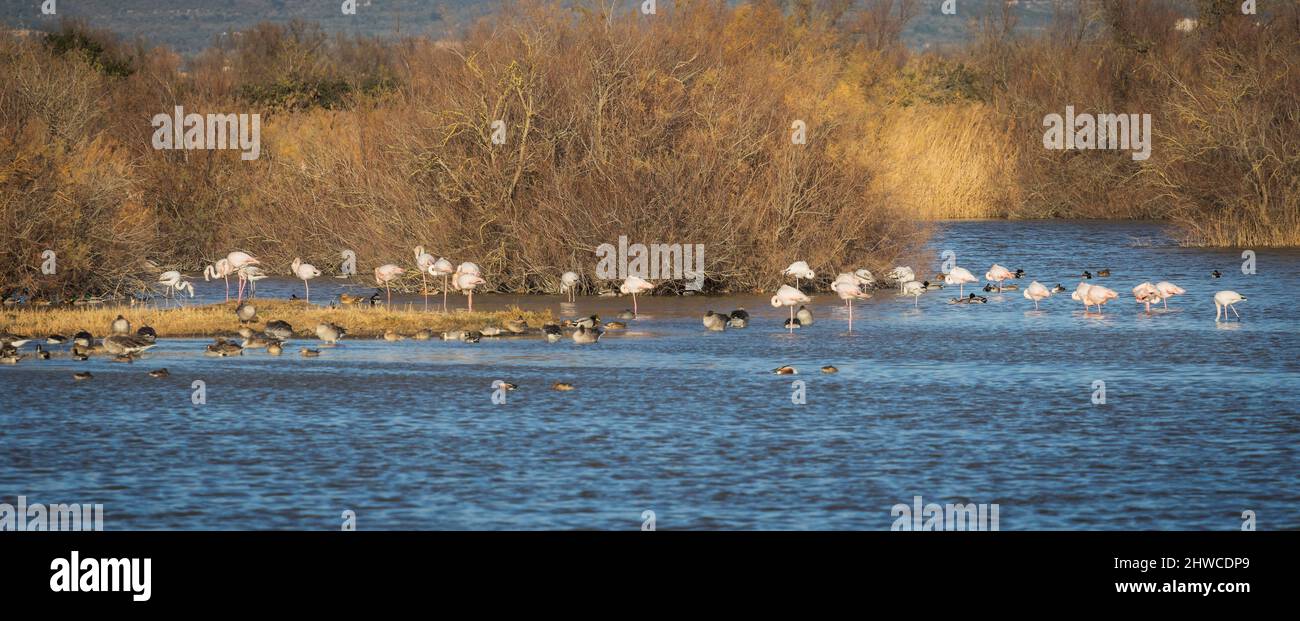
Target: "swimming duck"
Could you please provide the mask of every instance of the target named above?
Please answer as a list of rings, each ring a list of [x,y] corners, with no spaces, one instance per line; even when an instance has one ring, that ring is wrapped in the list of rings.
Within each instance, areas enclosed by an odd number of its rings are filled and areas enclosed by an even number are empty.
[[[87,348],[91,347],[94,339],[92,335],[88,332],[83,330],[76,333],[74,337],[74,342],[77,347]]]
[[[574,386],[572,384],[565,382],[555,382],[552,386],[554,390],[559,391],[570,391],[574,390]]]
[[[47,336],[46,343],[53,345],[60,345],[64,344],[68,342],[68,338],[61,335],[56,335],[52,334],[52,335]]]
[[[89,357],[84,353],[79,351],[74,348],[72,355],[72,359],[79,361],[86,361]]]
[[[302,357],[318,357],[321,353],[319,349],[315,349],[301,348],[300,353]]]
[[[86,371],[82,371],[80,372],[75,372],[73,375],[74,380],[79,381],[91,379],[94,377],[90,372]]]
[[[136,335],[139,337],[149,342],[154,343],[157,339],[157,334],[155,329],[147,325],[137,328]]]
[[[1109,268],[1106,268],[1099,271],[1097,274],[1098,277],[1108,277],[1112,274]]]
[[[784,365],[773,370],[772,373],[780,375],[790,375],[797,374],[797,370],[792,366],[788,365]]]
[[[598,328],[590,328],[580,325],[572,336],[573,342],[580,344],[586,344],[597,343],[603,331]]]
[[[1086,270],[1082,273],[1081,278],[1086,279],[1091,279],[1094,277],[1093,276],[1090,271],[1086,271]]]
[[[269,355],[278,356],[282,354],[283,350],[282,344],[278,341],[271,341],[267,347],[267,352]]]
[[[742,307],[732,311],[729,316],[728,325],[733,328],[744,328],[748,325],[750,317],[749,313]]]
[[[253,337],[244,339],[241,344],[243,349],[265,349],[274,343],[278,344],[278,341],[266,337],[254,336]]]
[[[459,330],[454,331],[449,331],[441,333],[440,338],[444,341],[459,341],[464,339],[466,332]]]
[[[36,346],[35,354],[38,359],[45,360],[50,360],[50,353],[44,350],[40,344]]]
[[[267,323],[264,329],[264,335],[280,341],[287,340],[293,337],[294,331],[292,326],[288,322],[281,320],[274,320]]]
[[[619,330],[627,328],[627,323],[620,321],[613,321],[602,324],[606,330]]]
[[[214,343],[207,346],[205,351],[205,355],[221,357],[227,357],[237,355],[242,355],[243,348],[239,344],[229,341],[224,338],[217,338]]]
[[[428,329],[420,329],[414,333],[413,338],[420,341],[429,340],[432,338],[432,331]]]
[[[624,320],[630,320],[635,319],[635,315],[630,309],[626,309],[617,314],[617,319]]]
[[[118,315],[113,321],[111,325],[111,330],[114,335],[129,335],[131,330],[131,325],[129,321],[125,319],[122,315]]]
[[[573,327],[578,327],[593,328],[601,324],[601,321],[598,315],[594,314],[589,317],[579,319],[572,322]]]
[[[1051,289],[1052,294],[1053,293],[1058,293],[1066,291],[1066,290],[1059,282],[1055,287]]]
[[[922,290],[939,290],[944,287],[943,283],[937,282],[926,281],[922,281]]]
[[[164,368],[153,370],[148,372],[149,377],[160,378],[166,378],[170,376],[168,369]]]
[[[462,341],[466,343],[479,343],[482,337],[482,333],[478,331],[469,331],[463,333]]]
[[[1015,291],[1019,289],[1018,285],[1012,284],[1005,284],[1000,288],[992,284],[988,284],[982,289],[986,292],[1003,291]]]
[[[1022,279],[1026,272],[1022,269],[1016,269],[1012,276],[1015,279]]]
[[[504,321],[502,325],[503,329],[513,334],[522,334],[527,332],[528,326],[527,322],[521,317],[518,318]]]
[[[1218,279],[1216,278],[1221,278],[1222,274],[1219,270],[1215,269],[1211,274],[1212,277]]]
[[[563,333],[560,325],[550,323],[543,325],[542,332],[548,342],[553,343],[557,342],[563,338]]]
[[[141,353],[151,348],[156,346],[156,343],[150,342],[141,337],[127,334],[114,334],[107,337],[103,340],[103,347],[109,354],[130,356]]]
[[[386,330],[383,336],[384,340],[390,342],[395,342],[400,341],[405,339],[405,337],[390,329],[391,330]]]
[[[14,350],[8,350],[8,351],[0,355],[0,363],[14,365],[21,361],[26,356],[18,353]]]
[[[499,380],[498,380],[493,383],[493,387],[501,389],[508,391],[512,391],[516,390],[518,386],[516,384]]]
[[[704,316],[702,321],[704,326],[711,331],[725,331],[729,319],[722,315],[718,314],[710,309]]]
[[[827,365],[820,368],[823,373],[829,374],[838,373],[838,368],[832,365]]]
[[[6,331],[4,332],[0,332],[0,347],[12,347],[16,348],[21,347],[31,341],[30,337],[16,335]]]
[[[366,298],[359,296],[353,296],[346,293],[341,293],[339,296],[339,302],[342,304],[359,304],[365,300]]]
[[[803,305],[801,305],[795,315],[801,326],[811,326],[814,322],[813,316],[810,310]]]
[[[479,331],[483,336],[490,337],[496,337],[502,335],[502,329],[498,327],[494,326],[486,326]]]
[[[783,321],[783,327],[789,329],[798,328],[802,327],[802,324],[798,318],[792,319],[788,318]]]

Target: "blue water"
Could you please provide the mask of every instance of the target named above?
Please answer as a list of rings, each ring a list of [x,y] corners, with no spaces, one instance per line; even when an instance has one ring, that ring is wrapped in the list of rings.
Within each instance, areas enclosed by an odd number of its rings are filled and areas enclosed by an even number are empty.
[[[1074,222],[968,222],[941,225],[927,265],[914,265],[918,274],[938,271],[943,249],[980,276],[995,261],[1051,286],[1059,282],[1072,290],[1082,269],[1111,268],[1113,277],[1095,280],[1121,292],[1100,317],[1059,293],[1037,311],[1017,292],[989,296],[988,305],[948,305],[949,290],[926,293],[919,305],[884,291],[856,307],[853,333],[838,299],[824,293],[815,298],[816,325],[788,334],[765,298],[641,298],[642,316],[626,333],[610,332],[598,345],[548,344],[538,338],[490,340],[481,343],[349,341],[315,359],[252,352],[233,359],[203,358],[201,339],[168,339],[133,365],[56,358],[0,368],[0,502],[103,503],[106,529],[338,529],[344,509],[356,512],[358,529],[639,529],[644,510],[654,510],[658,529],[889,529],[895,503],[998,503],[1001,529],[1240,529],[1242,511],[1255,511],[1258,529],[1300,528],[1300,329],[1289,288],[1300,276],[1300,253],[1258,249],[1256,275],[1242,275],[1240,250],[1179,249],[1151,224]],[[572,307],[553,297],[482,296],[477,305],[550,307],[560,316],[613,312],[631,305],[627,299],[582,298]],[[1128,292],[1139,281],[1168,279],[1188,291],[1148,317]],[[705,309],[727,311],[742,305],[756,316],[750,328],[708,334],[698,319]],[[1242,292],[1241,319],[1216,324],[1211,296],[1222,288]],[[284,297],[301,284],[267,280],[258,295]],[[496,378],[520,384],[500,406],[491,399]],[[321,277],[311,291],[319,301],[347,284]],[[206,382],[206,405],[191,404],[193,380]],[[224,285],[199,282],[201,295],[224,297]],[[1106,404],[1092,404],[1095,380],[1106,382]],[[806,405],[792,403],[795,380],[805,384]],[[797,377],[769,373],[783,363],[798,367]],[[162,366],[172,377],[154,380],[144,373]],[[74,370],[91,370],[94,380],[73,382]],[[571,393],[550,390],[556,380],[576,385]]]

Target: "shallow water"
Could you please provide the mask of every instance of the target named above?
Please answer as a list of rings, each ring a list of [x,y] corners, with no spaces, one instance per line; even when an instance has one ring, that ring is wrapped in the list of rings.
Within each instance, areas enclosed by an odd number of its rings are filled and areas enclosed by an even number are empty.
[[[0,502],[103,503],[106,529],[337,529],[344,509],[356,511],[359,529],[638,529],[648,508],[660,529],[889,529],[892,506],[922,495],[926,502],[998,503],[1001,529],[1239,529],[1243,510],[1255,511],[1260,529],[1299,527],[1300,329],[1288,290],[1300,274],[1300,253],[1259,250],[1257,275],[1242,275],[1240,252],[1178,249],[1150,224],[1075,222],[965,222],[942,225],[927,273],[937,271],[944,248],[979,275],[995,260],[1046,284],[1073,287],[1081,270],[1109,267],[1115,275],[1095,281],[1121,292],[1100,317],[1060,294],[1037,311],[1017,292],[989,295],[988,305],[948,305],[949,290],[927,293],[919,304],[883,291],[857,306],[851,335],[840,302],[829,293],[815,297],[816,324],[789,334],[780,327],[785,313],[760,298],[641,298],[642,317],[625,333],[610,332],[598,345],[548,344],[538,338],[489,340],[479,343],[348,341],[314,359],[253,353],[227,360],[201,357],[201,340],[167,340],[135,364],[28,360],[0,372]],[[571,307],[552,297],[482,296],[475,306],[548,306],[564,317],[599,312],[608,319],[629,300],[584,298]],[[1189,292],[1148,318],[1128,293],[1138,281],[1169,279]],[[756,318],[749,329],[707,333],[698,315],[745,306]],[[1239,321],[1215,324],[1211,295],[1222,288],[1248,295]],[[262,296],[286,296],[301,284],[267,280],[258,289]],[[490,399],[495,378],[520,384],[501,406]],[[336,293],[344,283],[321,277],[312,290],[314,300]],[[205,381],[207,404],[191,404],[192,381]],[[1106,382],[1106,405],[1092,405],[1095,379]],[[792,404],[793,381],[805,382],[806,405]],[[198,283],[204,296],[224,296],[222,284]],[[769,373],[784,363],[800,369],[794,378]],[[145,371],[170,368],[171,378],[153,380]],[[556,380],[575,384],[572,393],[550,390]],[[74,370],[91,370],[94,380],[73,382]],[[818,372],[825,363],[838,366],[838,375]]]

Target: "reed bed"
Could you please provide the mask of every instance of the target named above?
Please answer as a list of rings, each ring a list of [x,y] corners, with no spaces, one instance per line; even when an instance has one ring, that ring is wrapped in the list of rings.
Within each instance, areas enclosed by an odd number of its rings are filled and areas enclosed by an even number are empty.
[[[455,311],[446,313],[364,306],[324,307],[303,302],[256,300],[258,322],[250,327],[258,331],[269,320],[283,320],[293,326],[296,336],[315,338],[315,327],[321,322],[333,322],[347,329],[349,338],[378,338],[390,329],[408,337],[422,328],[438,332],[456,330],[476,330],[491,326],[499,327],[504,320],[522,317],[533,327],[552,320],[551,312],[525,311],[515,307],[500,311],[474,312]],[[12,333],[38,338],[54,334],[69,336],[82,329],[100,337],[108,332],[110,324],[120,314],[137,327],[148,325],[156,330],[160,338],[206,337],[227,336],[236,333],[240,325],[234,313],[235,302],[176,308],[161,308],[149,305],[72,308],[24,309],[5,313],[5,329]]]

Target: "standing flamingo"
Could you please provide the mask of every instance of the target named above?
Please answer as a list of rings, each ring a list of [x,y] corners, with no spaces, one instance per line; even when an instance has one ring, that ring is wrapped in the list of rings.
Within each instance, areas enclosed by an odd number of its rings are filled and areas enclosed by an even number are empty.
[[[1016,278],[1015,274],[1006,268],[995,263],[985,275],[985,279],[990,282],[996,282],[998,285],[998,293],[1002,292],[1003,281]]]
[[[794,288],[799,289],[799,279],[801,278],[810,280],[815,278],[815,274],[806,261],[796,261],[788,266],[783,273],[788,276],[794,276],[796,283]]]
[[[915,280],[915,275],[912,269],[906,266],[897,266],[886,273],[886,277],[894,281],[896,286],[901,289],[904,284]]]
[[[914,280],[901,283],[899,297],[909,295],[914,297],[914,308],[919,308],[919,298],[926,290],[925,284]]]
[[[300,258],[295,258],[291,265],[291,270],[296,277],[304,281],[305,290],[305,299],[310,304],[310,291],[308,281],[321,275],[321,271],[316,268],[312,265],[303,263]]]
[[[453,279],[453,283],[458,290],[465,291],[468,296],[468,311],[473,312],[472,302],[474,288],[487,282],[476,272],[466,272],[462,271],[457,273]]]
[[[424,297],[424,310],[428,312],[428,293],[426,276],[436,261],[431,254],[426,253],[423,246],[416,246],[414,250],[415,261],[418,269],[421,275],[422,283],[422,290]]]
[[[795,324],[794,309],[795,305],[810,303],[812,299],[800,291],[788,285],[782,285],[771,299],[771,306],[776,307],[786,306],[790,308],[790,319],[788,324],[791,335],[793,332],[793,328]]]
[[[1168,281],[1162,281],[1155,284],[1155,289],[1159,292],[1162,304],[1167,310],[1167,299],[1177,295],[1181,295],[1187,293],[1184,289]]]
[[[396,265],[390,264],[386,264],[374,269],[375,278],[378,284],[382,284],[385,288],[387,293],[387,304],[391,309],[391,292],[390,283],[404,273],[404,269]]]
[[[831,289],[839,295],[839,297],[847,303],[849,311],[849,332],[852,332],[853,310],[853,301],[856,299],[868,299],[872,296],[862,290],[859,278],[853,274],[847,273],[841,273],[831,285]]]
[[[1114,290],[1098,285],[1090,285],[1081,282],[1072,295],[1072,299],[1085,303],[1085,313],[1088,312],[1090,306],[1094,305],[1098,306],[1099,314],[1103,313],[1101,307],[1107,302],[1112,299],[1116,299],[1118,295]]]
[[[240,277],[248,282],[250,294],[250,299],[255,298],[256,290],[256,282],[269,277],[261,268],[255,265],[249,265],[238,270]]]
[[[172,270],[162,273],[158,279],[158,283],[163,285],[165,290],[165,296],[170,295],[174,295],[177,303],[180,306],[179,293],[187,291],[190,297],[194,298],[194,290],[193,285],[184,278],[179,271]]]
[[[1214,296],[1214,300],[1216,307],[1216,323],[1219,323],[1220,312],[1226,320],[1226,309],[1231,309],[1238,318],[1241,317],[1234,307],[1235,303],[1246,301],[1247,298],[1234,291],[1226,290],[1217,292]]]
[[[259,265],[261,262],[247,253],[240,251],[235,251],[228,254],[226,258],[227,263],[232,271],[239,272],[239,282],[237,302],[242,302],[242,296],[247,279],[247,275],[240,271],[250,266]]]
[[[449,286],[448,281],[448,277],[455,271],[450,261],[445,258],[439,258],[432,264],[426,270],[429,275],[436,277],[441,276],[444,281],[442,290],[444,296],[443,313],[447,313],[447,298]]]
[[[235,271],[231,267],[228,260],[224,258],[206,267],[204,271],[205,282],[215,278],[221,278],[225,280],[226,288],[226,301],[229,302],[229,282],[228,277]]]
[[[955,284],[959,284],[959,298],[964,296],[964,284],[978,283],[978,279],[970,272],[964,268],[954,266],[949,273],[945,275],[945,281],[947,285]]]
[[[1161,298],[1159,290],[1149,282],[1143,282],[1132,289],[1136,301],[1145,305],[1145,310],[1146,314],[1150,315],[1150,305],[1154,302],[1158,302]]]
[[[638,310],[636,298],[637,293],[643,293],[651,291],[654,287],[652,284],[641,278],[636,276],[628,276],[620,286],[620,292],[624,294],[632,294],[634,306],[633,311],[634,318],[638,314]]]
[[[1051,296],[1052,292],[1043,285],[1037,281],[1033,281],[1023,292],[1024,297],[1033,301],[1035,305],[1035,310],[1038,310],[1040,301]]]
[[[567,294],[569,302],[576,302],[576,288],[580,280],[579,275],[572,271],[568,271],[562,274],[560,292],[563,294]]]

